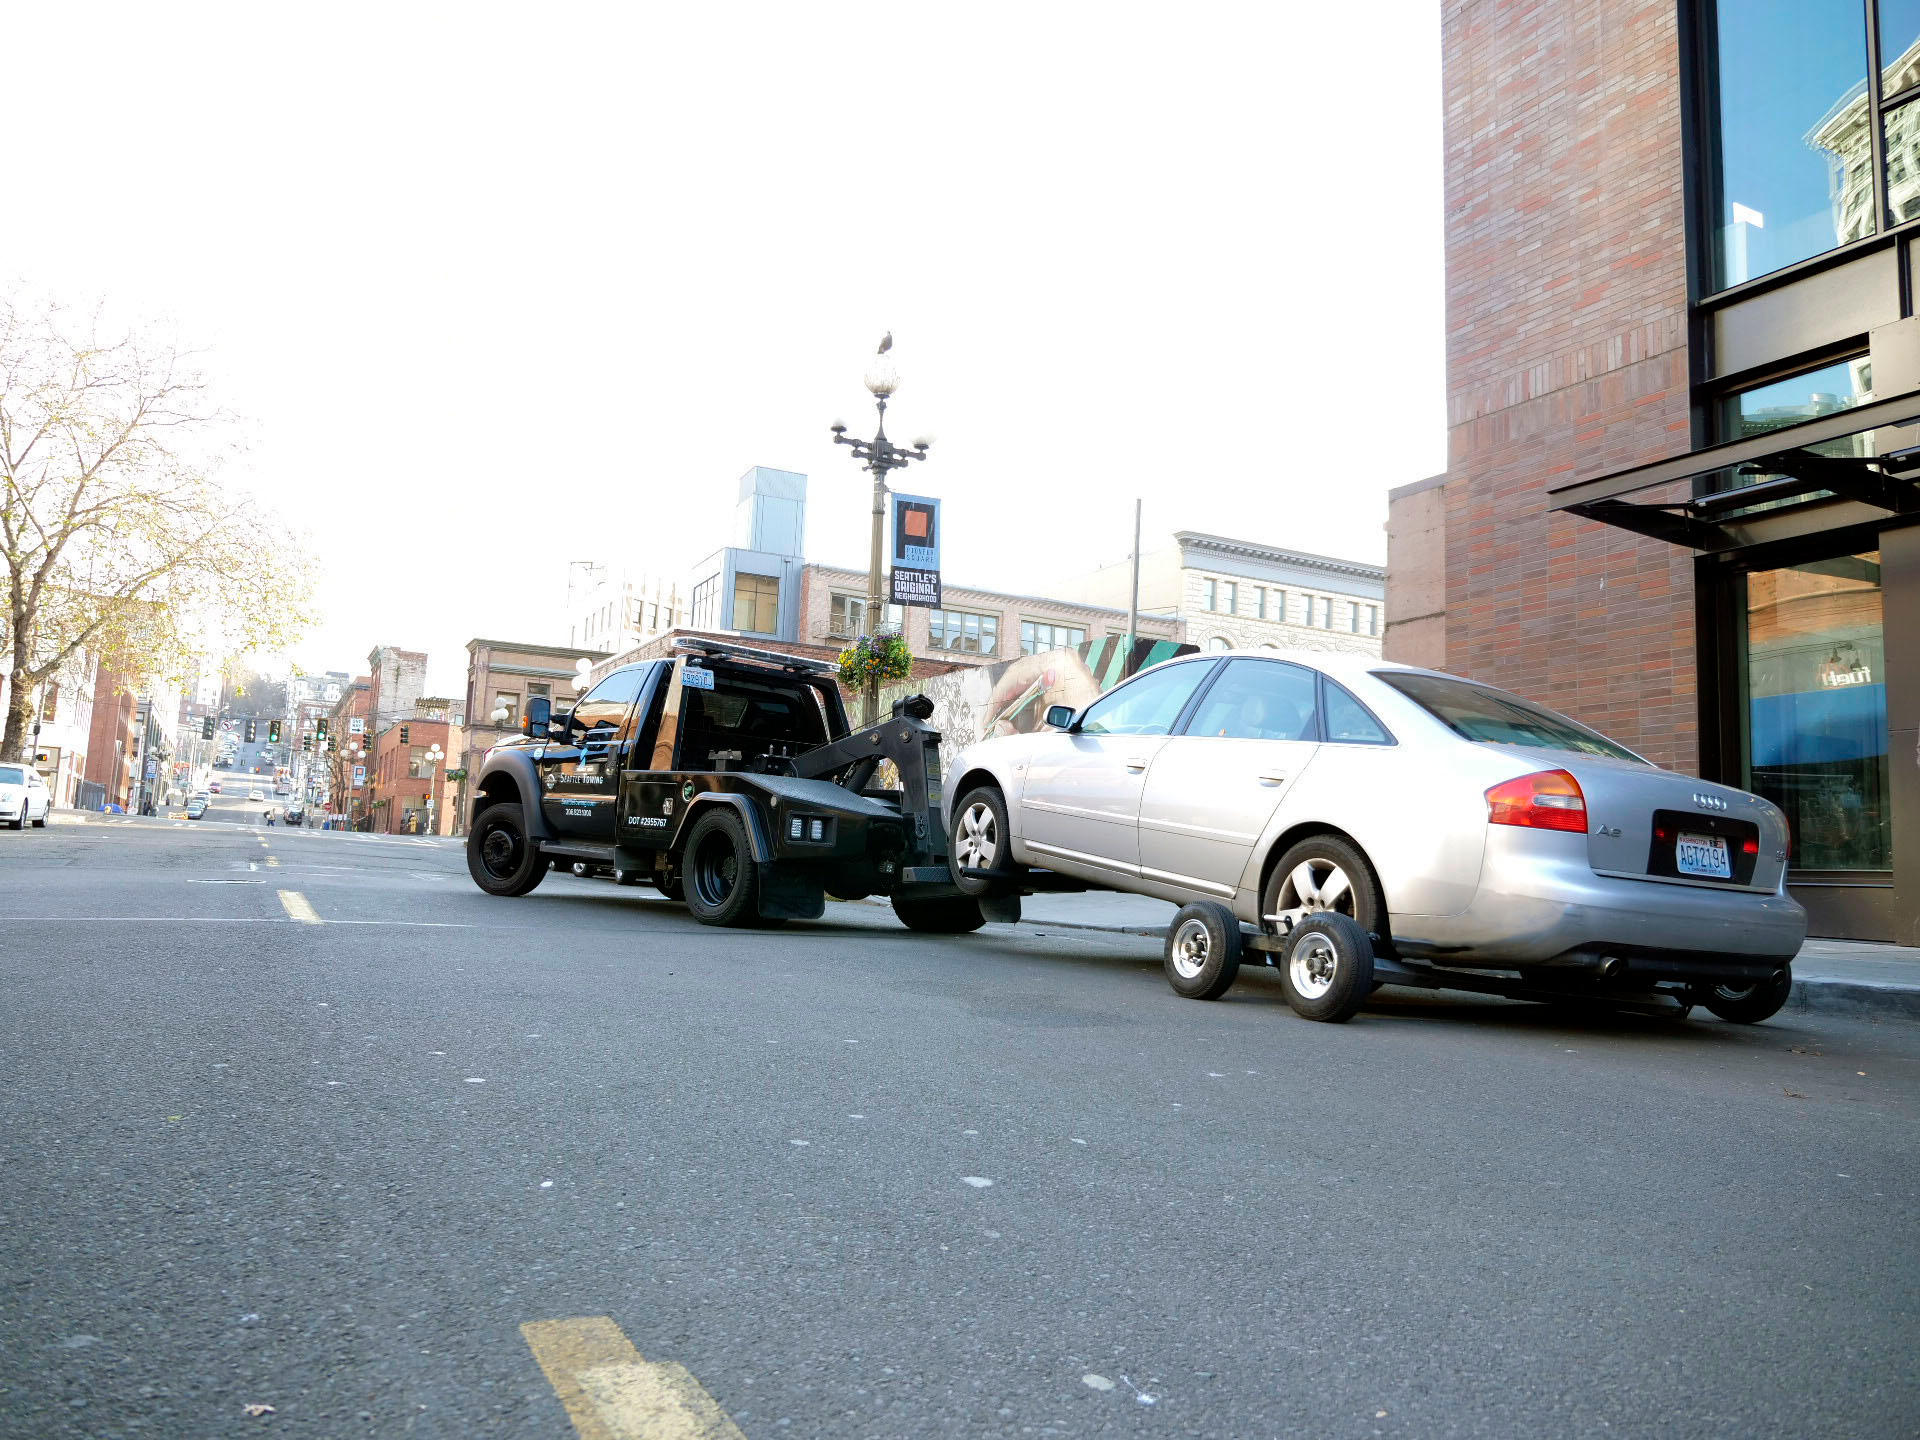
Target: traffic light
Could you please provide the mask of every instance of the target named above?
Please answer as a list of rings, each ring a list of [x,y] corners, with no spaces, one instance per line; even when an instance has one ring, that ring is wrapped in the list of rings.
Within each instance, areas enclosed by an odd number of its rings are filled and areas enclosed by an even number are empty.
[[[202,739],[211,740],[215,735],[215,717],[209,716],[203,719],[202,734]]]
[[[405,744],[409,744],[409,726],[403,722],[400,727],[400,743]]]
[[[246,722],[244,735],[245,743],[250,744],[257,743],[257,720],[250,719]]]
[[[268,743],[276,745],[280,743],[282,726],[280,721],[274,720],[269,722],[268,733]]]
[[[315,725],[316,735],[323,739],[328,736],[329,730],[329,723],[328,719],[324,717],[316,718]]]
[[[312,752],[314,741],[312,735],[307,735],[302,737],[302,748],[304,752]]]

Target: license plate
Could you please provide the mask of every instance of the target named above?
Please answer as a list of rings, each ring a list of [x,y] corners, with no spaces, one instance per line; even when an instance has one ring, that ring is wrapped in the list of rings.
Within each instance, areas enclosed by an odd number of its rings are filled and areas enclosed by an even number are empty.
[[[1683,833],[1677,837],[1675,857],[1676,870],[1683,875],[1723,879],[1731,879],[1730,858],[1726,839],[1720,836]]]

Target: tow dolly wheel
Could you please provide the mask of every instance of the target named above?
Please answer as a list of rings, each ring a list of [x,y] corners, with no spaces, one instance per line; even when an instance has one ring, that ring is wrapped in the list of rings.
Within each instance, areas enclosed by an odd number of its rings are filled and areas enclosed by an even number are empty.
[[[1225,906],[1210,902],[1193,902],[1179,909],[1170,924],[1164,949],[1164,969],[1171,988],[1182,997],[1212,1001],[1224,995],[1234,982],[1242,959],[1243,941],[1238,920]]]
[[[716,807],[695,823],[686,848],[683,875],[686,905],[700,923],[718,926],[739,927],[759,924],[758,870],[753,860],[744,825],[733,810]]]
[[[1304,1019],[1341,1024],[1353,1016],[1373,990],[1373,948],[1367,933],[1352,917],[1333,911],[1312,912],[1292,927],[1285,940],[1280,968],[1282,987],[1290,1006]]]

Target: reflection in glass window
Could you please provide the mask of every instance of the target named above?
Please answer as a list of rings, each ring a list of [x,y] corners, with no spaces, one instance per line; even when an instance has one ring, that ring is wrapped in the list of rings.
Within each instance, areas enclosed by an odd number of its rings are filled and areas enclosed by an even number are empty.
[[[1887,193],[1890,223],[1897,224],[1920,216],[1920,102],[1904,105],[1888,113],[1884,120],[1886,145]]]
[[[1294,665],[1270,661],[1241,659],[1229,661],[1219,680],[1211,687],[1185,731],[1187,735],[1229,739],[1312,740],[1317,738],[1316,676],[1313,671]]]
[[[1747,578],[1748,786],[1786,811],[1792,839],[1790,866],[1804,870],[1882,870],[1891,869],[1891,812],[1880,557],[1876,552],[1752,574]]]
[[[1110,692],[1088,708],[1078,727],[1081,733],[1148,736],[1169,734],[1182,709],[1213,666],[1206,663],[1170,664],[1150,671]]]
[[[1871,357],[1862,356],[1724,397],[1720,420],[1723,440],[1743,439],[1848,409],[1873,399]],[[1809,446],[1816,453],[1843,457],[1872,454],[1873,431]],[[1746,486],[1773,478],[1765,474],[1741,474],[1721,470],[1714,476],[1715,488]]]
[[[1720,0],[1717,9],[1717,75],[1720,194],[1716,197],[1716,270],[1719,287],[1737,285],[1874,231],[1863,0]]]
[[[1920,83],[1920,0],[1878,0],[1878,20],[1883,96],[1893,96]]]

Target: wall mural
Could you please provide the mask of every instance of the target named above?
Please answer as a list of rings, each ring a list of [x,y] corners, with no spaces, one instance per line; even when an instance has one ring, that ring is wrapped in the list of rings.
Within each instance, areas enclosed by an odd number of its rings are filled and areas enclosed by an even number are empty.
[[[1032,732],[1041,728],[1048,708],[1061,703],[1079,710],[1127,676],[1174,656],[1195,653],[1197,646],[1165,640],[1137,639],[1130,645],[1122,635],[1087,641],[1077,647],[1024,655],[991,665],[968,668],[926,679],[903,681],[881,690],[882,714],[896,701],[914,693],[924,694],[935,703],[931,723],[942,732],[941,756],[943,768],[950,769],[958,754],[968,746],[990,736]]]

